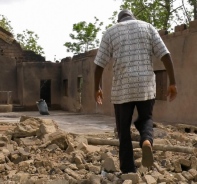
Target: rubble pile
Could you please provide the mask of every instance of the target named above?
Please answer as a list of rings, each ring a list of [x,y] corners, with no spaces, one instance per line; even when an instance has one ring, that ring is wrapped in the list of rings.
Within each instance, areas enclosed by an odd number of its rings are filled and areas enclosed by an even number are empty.
[[[41,119],[32,117],[22,116],[19,123],[12,124],[11,128],[0,135],[0,183],[5,184],[95,184],[147,184],[174,184],[197,183],[197,127],[183,124],[178,124],[175,126],[165,126],[159,123],[154,124],[154,165],[148,169],[141,166],[141,150],[138,145],[139,135],[134,126],[131,129],[134,146],[134,154],[136,165],[138,169],[138,173],[121,174],[119,170],[118,149],[118,142],[116,138],[116,133],[99,134],[95,135],[88,134],[84,135],[65,132],[59,129],[57,124],[52,119]]]

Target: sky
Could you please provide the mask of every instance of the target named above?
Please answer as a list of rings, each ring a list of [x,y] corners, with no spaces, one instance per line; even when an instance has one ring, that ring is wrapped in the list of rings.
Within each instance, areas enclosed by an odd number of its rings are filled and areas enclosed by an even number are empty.
[[[83,21],[90,22],[94,22],[95,15],[100,21],[104,22],[104,25],[107,25],[112,22],[109,19],[112,15],[114,11],[119,11],[121,0],[0,0],[0,14],[5,16],[9,20],[12,27],[15,35],[22,32],[27,29],[32,31],[39,36],[38,44],[44,49],[45,55],[44,55],[47,61],[51,61],[60,60],[66,57],[73,56],[73,54],[67,52],[64,43],[72,41],[68,34],[72,33],[73,24]],[[101,34],[97,36],[100,40],[102,36]]]

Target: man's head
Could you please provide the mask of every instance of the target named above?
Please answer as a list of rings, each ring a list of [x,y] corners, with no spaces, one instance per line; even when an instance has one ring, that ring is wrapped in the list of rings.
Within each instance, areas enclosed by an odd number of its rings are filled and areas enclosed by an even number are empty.
[[[133,13],[129,10],[125,9],[125,10],[120,11],[118,15],[118,22],[122,21],[120,20],[122,19],[129,16],[133,18],[134,18],[134,17]]]

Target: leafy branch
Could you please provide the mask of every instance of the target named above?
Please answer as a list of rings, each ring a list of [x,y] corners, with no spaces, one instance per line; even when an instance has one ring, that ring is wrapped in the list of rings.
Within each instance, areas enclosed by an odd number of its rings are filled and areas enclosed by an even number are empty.
[[[97,47],[99,44],[99,40],[97,39],[97,35],[100,30],[101,30],[101,26],[103,25],[103,22],[99,22],[99,19],[95,17],[94,16],[95,22],[93,23],[87,23],[84,21],[78,22],[80,23],[73,24],[73,33],[69,34],[70,38],[74,41],[72,42],[67,42],[63,45],[66,47],[67,47],[67,52],[72,52],[75,54],[81,53],[82,52],[86,52]]]

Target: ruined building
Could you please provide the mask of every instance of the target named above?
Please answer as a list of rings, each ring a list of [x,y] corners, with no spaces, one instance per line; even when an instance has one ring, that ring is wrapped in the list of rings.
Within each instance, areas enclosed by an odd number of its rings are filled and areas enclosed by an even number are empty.
[[[113,116],[114,111],[110,99],[111,82],[112,72],[112,63],[105,69],[101,84],[104,94],[104,101],[102,106],[97,106],[94,100],[93,88],[94,84],[94,60],[97,50],[93,50],[86,53],[77,55],[72,58],[69,57],[62,59],[60,63],[55,63],[48,61],[33,52],[22,50],[19,44],[16,42],[11,34],[1,28],[0,31],[0,62],[1,66],[0,81],[0,104],[11,104],[12,111],[23,110],[37,110],[36,101],[40,99],[45,99],[50,110],[63,110],[75,112],[90,113],[99,113]],[[153,116],[155,121],[163,122],[164,121],[169,122],[196,123],[197,121],[197,61],[197,20],[190,22],[188,29],[185,25],[176,26],[174,33],[168,34],[164,31],[159,31],[163,39],[171,53],[174,62],[178,91],[179,93],[175,101],[171,102],[167,101],[166,95],[168,83],[167,74],[161,61],[154,60],[154,67],[156,76],[157,90],[156,102]]]

